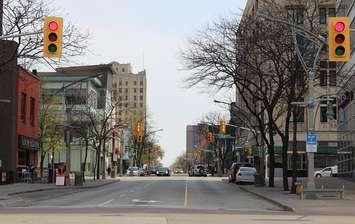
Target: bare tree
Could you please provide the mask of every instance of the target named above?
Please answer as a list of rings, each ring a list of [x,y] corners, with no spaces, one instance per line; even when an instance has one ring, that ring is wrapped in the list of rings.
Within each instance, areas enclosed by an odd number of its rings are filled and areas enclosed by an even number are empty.
[[[63,56],[58,60],[46,59],[42,57],[43,41],[43,33],[42,35],[44,17],[48,15],[53,15],[61,13],[51,8],[48,2],[44,0],[3,0],[3,35],[9,35],[34,32],[39,33],[34,35],[11,38],[19,44],[17,56],[21,65],[27,68],[39,63],[46,64],[46,63],[55,64],[61,63],[62,64],[73,62],[76,56],[84,55],[87,51],[88,40],[89,36],[88,32],[83,31],[69,21],[64,20],[63,47]]]

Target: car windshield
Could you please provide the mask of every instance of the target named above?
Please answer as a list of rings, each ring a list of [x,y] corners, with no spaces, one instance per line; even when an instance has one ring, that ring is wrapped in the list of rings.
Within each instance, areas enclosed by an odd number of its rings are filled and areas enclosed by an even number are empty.
[[[256,173],[256,169],[255,168],[247,167],[242,167],[238,170],[241,172],[246,173]]]

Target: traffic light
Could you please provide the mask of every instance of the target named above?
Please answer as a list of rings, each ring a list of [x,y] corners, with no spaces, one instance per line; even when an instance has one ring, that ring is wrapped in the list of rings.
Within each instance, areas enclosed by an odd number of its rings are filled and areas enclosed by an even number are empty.
[[[251,156],[252,154],[252,149],[248,147],[249,148],[245,148],[244,150],[244,154],[247,156]]]
[[[347,17],[329,17],[328,20],[328,38],[329,54],[329,61],[348,61],[350,57],[350,41],[349,18]]]
[[[213,133],[212,132],[208,132],[207,137],[208,142],[211,143],[213,142]]]
[[[135,125],[135,132],[136,136],[140,135],[142,131],[142,126],[140,121],[137,121]]]
[[[142,141],[143,143],[143,136],[144,135],[141,134],[137,135],[137,141],[141,143]]]
[[[219,130],[220,134],[225,134],[226,132],[226,122],[223,120],[220,121]]]
[[[62,54],[63,29],[63,18],[59,17],[45,17],[44,22],[44,44],[43,53],[44,57],[60,57]]]

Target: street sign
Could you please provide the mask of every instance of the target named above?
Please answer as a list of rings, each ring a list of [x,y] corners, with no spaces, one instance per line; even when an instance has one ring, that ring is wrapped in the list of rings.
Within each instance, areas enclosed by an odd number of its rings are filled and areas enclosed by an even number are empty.
[[[307,139],[306,152],[310,152],[313,153],[317,152],[317,135],[315,134],[308,134],[307,137]]]

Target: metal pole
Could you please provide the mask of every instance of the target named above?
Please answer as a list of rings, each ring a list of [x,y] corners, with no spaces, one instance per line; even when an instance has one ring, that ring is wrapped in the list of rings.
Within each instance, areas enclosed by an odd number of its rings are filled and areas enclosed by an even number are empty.
[[[3,34],[3,0],[0,0],[0,36],[4,35]]]
[[[71,134],[70,127],[70,122],[71,116],[70,118],[71,113],[70,108],[66,108],[66,117],[67,115],[66,124],[66,169],[65,176],[66,180],[67,180],[65,184],[69,186],[70,184],[70,168],[71,158],[70,152],[71,154],[70,141]]]

